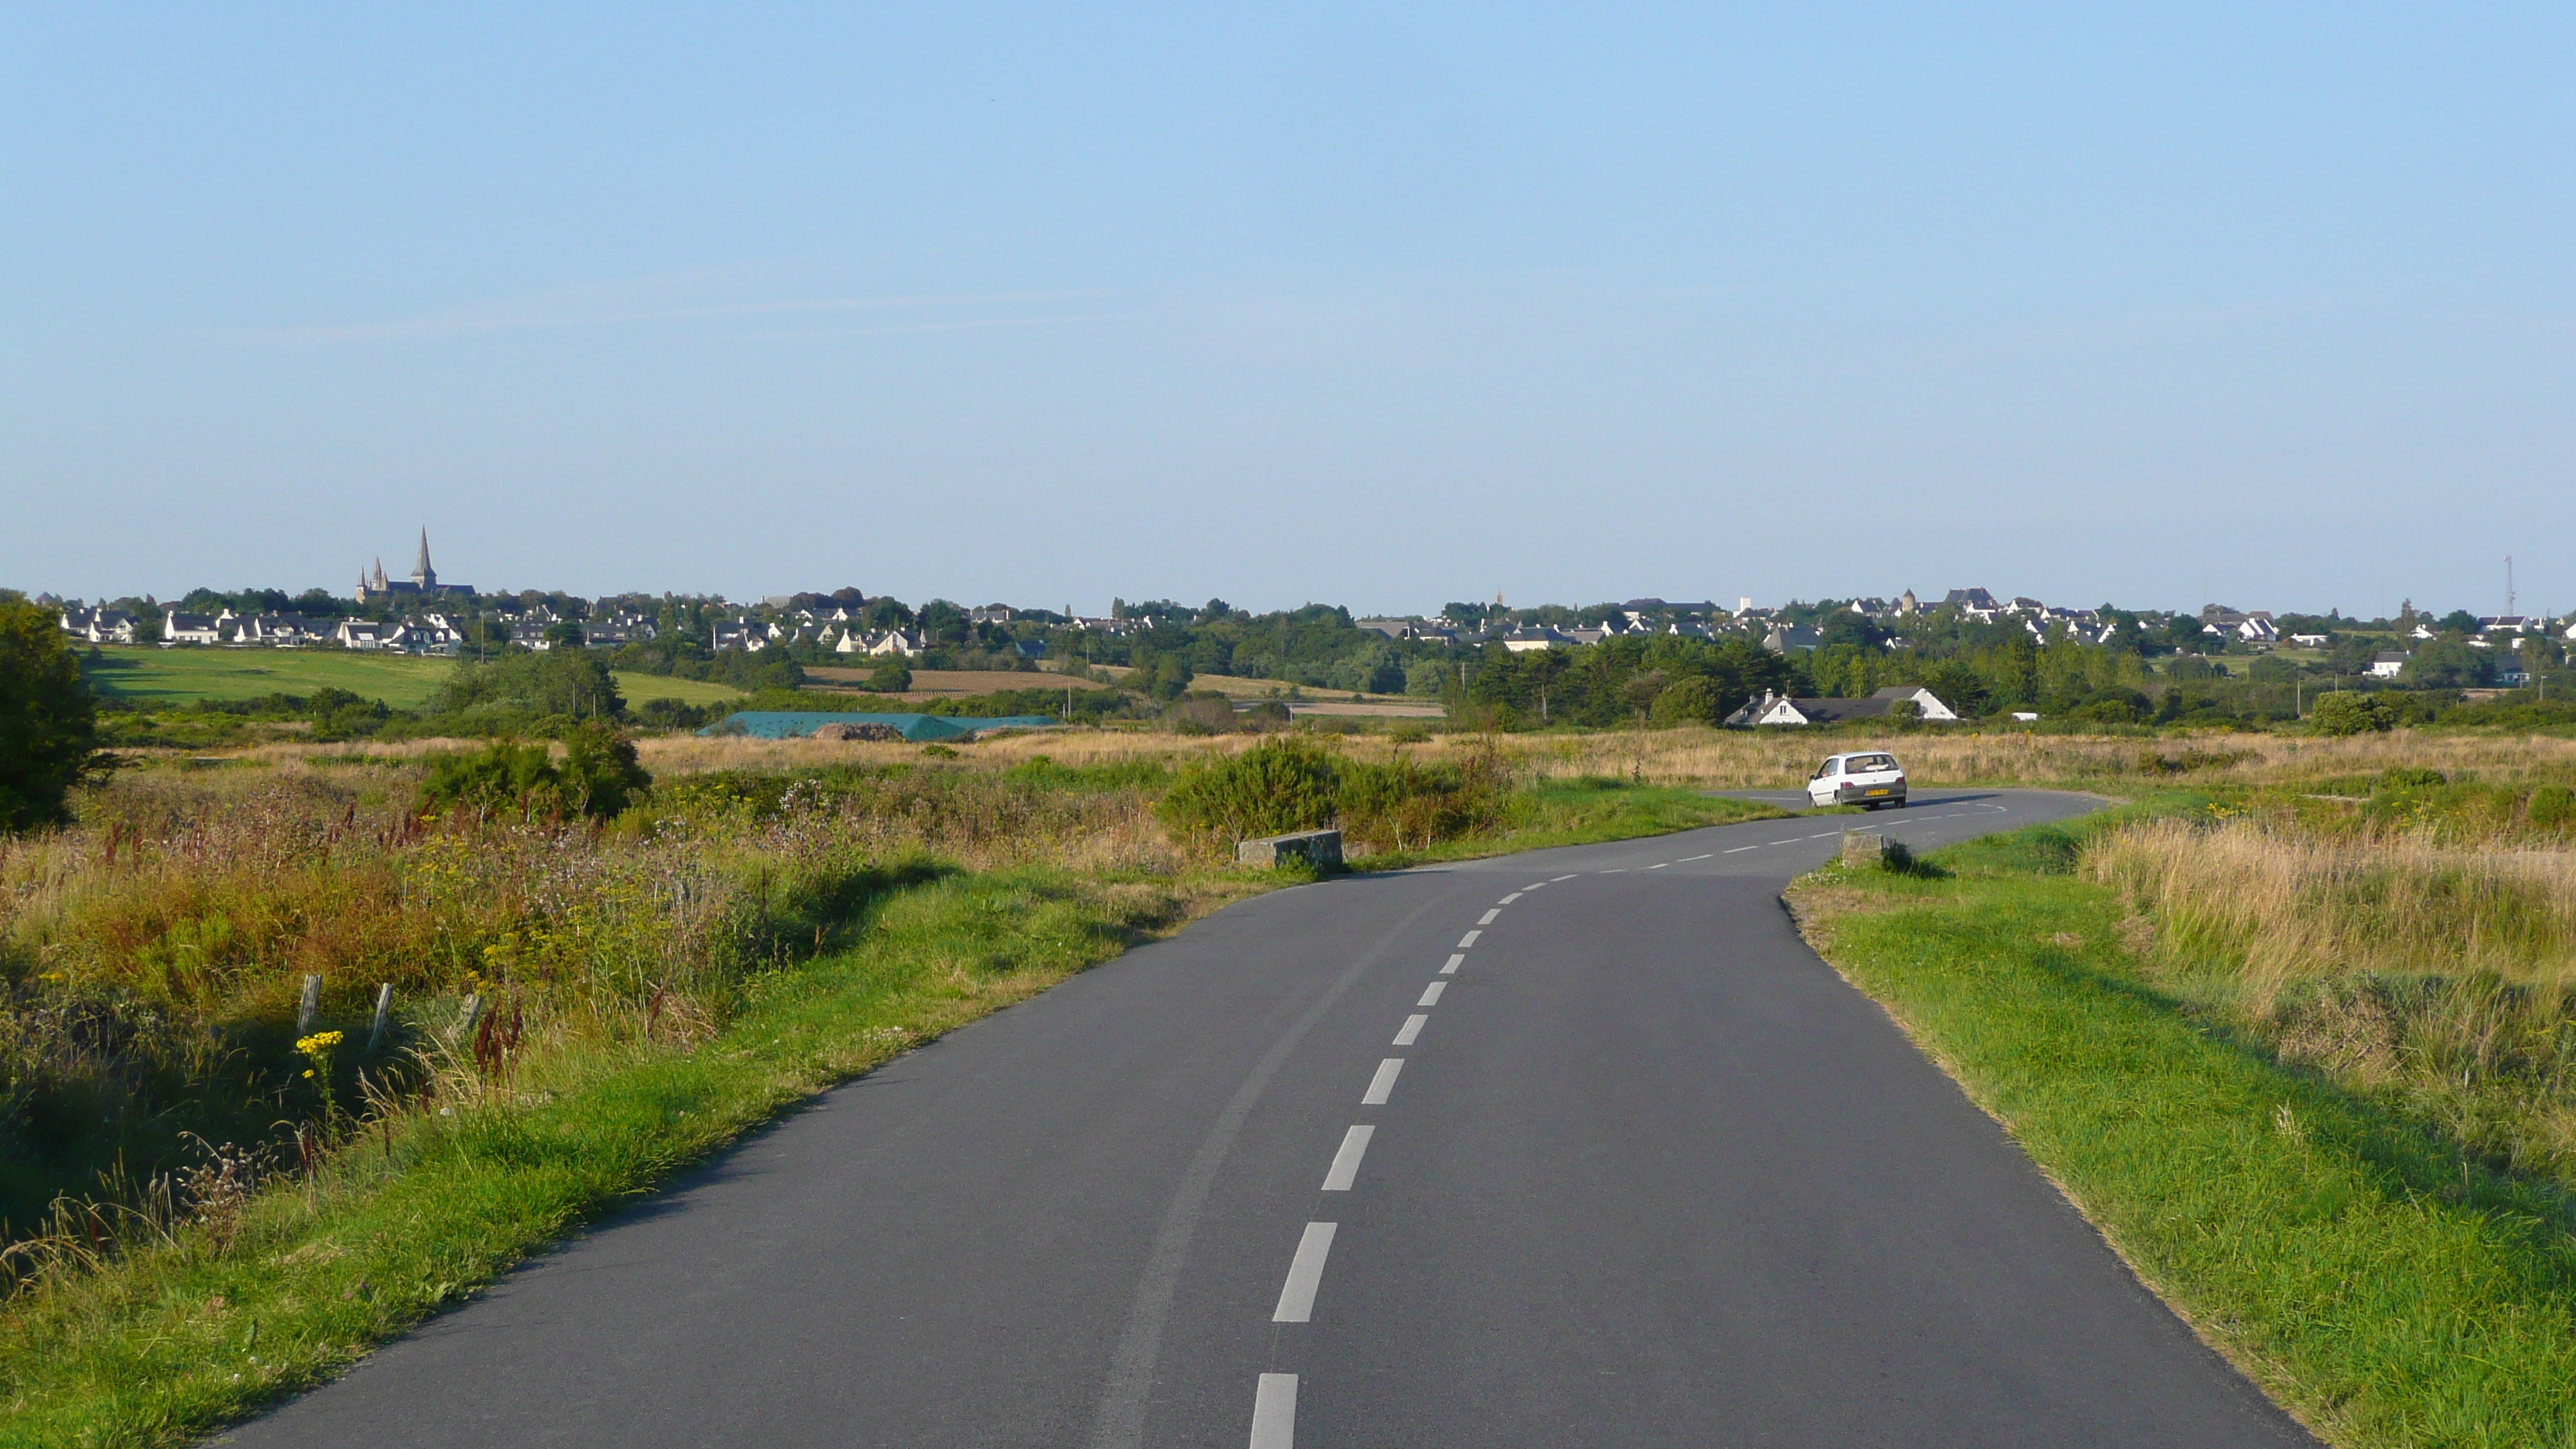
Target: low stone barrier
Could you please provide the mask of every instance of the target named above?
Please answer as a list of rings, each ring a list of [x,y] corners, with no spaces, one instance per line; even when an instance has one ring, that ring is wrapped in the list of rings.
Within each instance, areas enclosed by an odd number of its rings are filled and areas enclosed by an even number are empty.
[[[1236,859],[1241,864],[1273,868],[1290,859],[1301,859],[1317,867],[1338,866],[1343,861],[1341,833],[1337,828],[1293,833],[1238,842]]]

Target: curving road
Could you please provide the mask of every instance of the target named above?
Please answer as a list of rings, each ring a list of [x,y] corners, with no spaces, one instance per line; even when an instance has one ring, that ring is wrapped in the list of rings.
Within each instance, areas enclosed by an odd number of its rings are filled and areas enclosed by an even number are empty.
[[[2312,1442],[2149,1295],[1990,1121],[1796,937],[1776,894],[1856,827],[1926,846],[2079,813],[2089,802],[2048,792],[1928,791],[1902,814],[1757,823],[1302,887],[1248,901],[832,1091],[646,1206],[545,1256],[326,1387],[226,1437],[253,1446],[1132,1445],[2304,1445]]]

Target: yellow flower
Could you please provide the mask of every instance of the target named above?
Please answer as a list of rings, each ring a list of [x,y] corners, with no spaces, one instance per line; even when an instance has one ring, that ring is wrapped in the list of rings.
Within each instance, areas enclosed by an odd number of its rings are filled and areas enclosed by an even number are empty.
[[[298,1052],[310,1056],[317,1056],[329,1053],[344,1039],[344,1033],[338,1030],[328,1030],[299,1039],[294,1046]]]
[[[310,1068],[303,1071],[302,1076],[307,1079],[312,1079],[315,1075],[315,1071]]]

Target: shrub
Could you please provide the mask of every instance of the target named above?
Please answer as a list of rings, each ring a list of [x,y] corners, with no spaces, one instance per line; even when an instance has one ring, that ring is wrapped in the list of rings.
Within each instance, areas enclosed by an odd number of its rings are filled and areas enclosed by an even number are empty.
[[[1438,841],[1475,833],[1497,823],[1505,796],[1506,778],[1490,754],[1481,754],[1461,764],[1420,765],[1406,759],[1387,764],[1345,764],[1335,800],[1339,822],[1349,840],[1376,848],[1426,848]]]
[[[2527,818],[2532,828],[2550,831],[2564,831],[2572,824],[2576,824],[2576,792],[2565,786],[2551,784],[2540,786],[2532,791],[2526,807]]]
[[[1198,765],[1184,772],[1157,807],[1161,819],[1174,828],[1227,840],[1243,839],[1322,827],[1333,819],[1342,763],[1330,750],[1308,737],[1279,736],[1239,755]]]
[[[913,682],[911,671],[899,661],[889,660],[876,666],[868,677],[866,687],[872,691],[883,693],[901,693],[909,690]]]
[[[425,814],[461,809],[516,810],[528,816],[572,814],[604,819],[622,812],[651,781],[639,764],[634,745],[605,724],[589,723],[568,731],[566,759],[558,766],[544,745],[497,742],[478,752],[436,755],[420,790],[419,809]]]
[[[2369,694],[2337,692],[2328,694],[2319,699],[2311,715],[2312,728],[2319,734],[2334,737],[2347,737],[2366,732],[2387,732],[2395,725],[2394,714],[2384,702]]]
[[[1222,695],[1211,692],[1194,692],[1174,702],[1165,709],[1163,719],[1180,733],[1201,735],[1233,732],[1237,726],[1237,715],[1230,701]]]

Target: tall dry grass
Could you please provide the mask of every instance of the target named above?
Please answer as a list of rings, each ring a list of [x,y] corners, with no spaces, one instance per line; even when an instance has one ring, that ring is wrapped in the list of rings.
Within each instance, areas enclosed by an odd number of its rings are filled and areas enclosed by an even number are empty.
[[[2151,915],[2167,949],[2185,958],[2224,966],[2250,1004],[2263,1009],[2292,984],[2366,973],[2464,975],[2485,972],[2516,983],[2553,985],[2576,977],[2576,851],[2497,844],[2467,848],[2405,836],[2322,836],[2279,819],[2237,817],[2212,826],[2165,819],[2107,834],[2084,851],[2084,868],[2093,878],[2115,884],[2136,908]]]
[[[2147,966],[2169,990],[2348,1088],[2394,1101],[2439,1132],[2518,1170],[2543,1174],[2576,1192],[2576,849],[2499,829],[2485,842],[2465,841],[2454,822],[2317,830],[2284,804],[2213,821],[2157,821],[2109,832],[2085,846],[2080,869],[2121,891]],[[2442,756],[2457,768],[2467,750]]]

